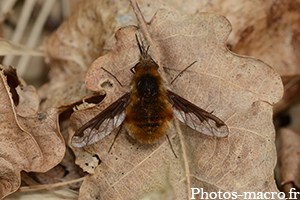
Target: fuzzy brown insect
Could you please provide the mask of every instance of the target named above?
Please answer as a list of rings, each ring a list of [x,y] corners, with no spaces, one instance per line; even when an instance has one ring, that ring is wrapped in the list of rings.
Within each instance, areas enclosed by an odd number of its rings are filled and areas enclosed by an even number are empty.
[[[189,101],[169,90],[165,86],[162,78],[158,71],[159,67],[155,61],[151,57],[148,53],[149,46],[146,48],[141,44],[136,36],[141,55],[140,60],[131,70],[134,74],[131,84],[131,90],[125,94],[76,131],[72,139],[72,145],[75,147],[81,147],[92,144],[100,140],[110,133],[124,122],[125,127],[129,134],[142,143],[153,143],[166,134],[170,127],[173,116],[176,116],[179,120],[198,132],[211,136],[222,137],[226,137],[229,133],[227,125],[216,116],[200,108]],[[177,76],[172,82],[178,77]]]

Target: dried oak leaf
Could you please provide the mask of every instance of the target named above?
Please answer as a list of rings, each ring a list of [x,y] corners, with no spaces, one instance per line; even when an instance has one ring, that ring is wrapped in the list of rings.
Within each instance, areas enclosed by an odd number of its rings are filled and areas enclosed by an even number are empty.
[[[212,0],[210,1],[198,1],[194,3],[187,1],[176,1],[177,5],[173,5],[176,9],[183,10],[179,7],[184,7],[186,12],[193,13],[199,11],[215,12],[226,16],[232,24],[234,28],[228,39],[227,43],[234,52],[245,55],[253,56],[264,61],[270,65],[284,78],[288,78],[300,74],[300,30],[299,26],[300,16],[300,0],[270,0],[262,1],[258,0],[238,2],[235,0]],[[274,108],[274,115],[294,104],[298,101],[299,96],[297,92],[298,85],[294,81],[286,85],[284,82],[285,88],[284,97]]]
[[[64,105],[68,105],[79,100],[90,93],[86,88],[84,84],[85,74],[88,68],[96,58],[105,53],[105,49],[110,49],[113,40],[113,36],[117,29],[129,24],[137,24],[129,1],[110,1],[88,0],[81,2],[73,12],[53,34],[46,40],[44,44],[46,61],[51,65],[50,78],[50,82],[46,84],[39,89],[39,93],[42,99],[41,108],[44,109]],[[140,1],[146,11],[145,17],[149,17],[153,15],[157,9],[165,7],[164,4],[158,1],[150,4],[145,1]]]
[[[261,61],[253,58],[234,54],[227,49],[225,43],[231,29],[230,23],[223,17],[216,14],[202,13],[190,15],[180,15],[164,10],[159,10],[147,26],[147,30],[153,40],[149,52],[153,59],[160,62],[169,83],[173,80],[176,75],[192,62],[198,62],[182,74],[171,86],[171,90],[184,97],[207,111],[211,111],[228,125],[231,134],[226,138],[216,138],[203,135],[174,120],[174,127],[170,129],[168,134],[174,149],[179,158],[175,158],[165,137],[153,144],[141,144],[122,130],[109,154],[107,152],[115,136],[117,130],[100,141],[84,148],[92,156],[97,155],[101,161],[100,165],[95,169],[94,174],[87,177],[80,190],[80,199],[139,199],[161,190],[167,175],[177,199],[191,199],[191,187],[202,188],[207,192],[235,192],[239,194],[250,191],[252,192],[277,191],[274,179],[273,170],[276,163],[276,154],[274,141],[275,132],[272,120],[272,105],[282,97],[283,89],[280,77],[272,68]],[[87,88],[94,91],[100,91],[105,90],[107,94],[103,102],[93,109],[75,112],[71,119],[70,136],[89,119],[130,89],[130,82],[133,75],[129,70],[139,59],[139,52],[135,39],[135,34],[141,35],[140,30],[132,25],[121,29],[116,34],[116,41],[108,54],[96,60],[87,73],[86,82]],[[101,69],[102,66],[117,77],[125,87],[121,87],[112,76]],[[76,155],[80,157],[83,148],[73,148]]]
[[[0,111],[0,163],[0,199],[17,190],[20,184],[20,171],[24,170],[27,171],[44,172],[50,169],[59,163],[63,157],[65,149],[64,142],[58,128],[58,120],[57,109],[53,108],[43,112],[35,113],[38,107],[34,108],[34,102],[39,102],[36,100],[37,94],[30,86],[17,87],[16,89],[20,98],[20,102],[17,107],[15,106],[10,93],[10,89],[2,70],[0,73],[1,106]]]
[[[286,76],[282,77],[283,82],[284,86],[284,95],[282,99],[277,103],[275,104],[273,109],[274,113],[274,117],[275,116],[280,113],[281,113],[291,107],[291,106],[296,104],[300,102],[300,95],[299,97],[300,89],[300,75],[296,75],[298,76],[292,76],[290,77]]]
[[[227,43],[234,52],[245,55],[253,56],[264,61],[276,69],[281,76],[300,74],[299,56],[300,52],[300,31],[299,27],[300,13],[300,0],[267,0],[263,1],[259,0],[246,1],[228,0],[204,0],[200,1],[188,0],[178,0],[174,1],[170,0],[164,0],[165,3],[172,6],[179,11],[183,13],[212,12],[223,15],[228,18],[234,28],[227,41]]]
[[[279,139],[280,143],[281,141],[281,146],[279,155],[279,159],[281,176],[281,185],[288,198],[295,198],[294,196],[289,197],[289,193],[291,188],[296,188],[299,192],[300,188],[300,173],[299,175],[300,170],[299,165],[300,167],[300,161],[299,157],[300,151],[300,136],[299,132],[296,132],[292,130],[285,128],[280,130]]]
[[[272,0],[263,1],[263,6],[256,6],[256,10],[260,10],[260,14],[257,15],[256,19],[256,23],[251,26],[248,26],[240,35],[239,43],[231,49],[234,51],[243,54],[254,56],[273,66],[281,76],[288,76],[298,74],[300,74],[299,55],[300,57],[300,30],[299,26],[300,14],[300,0],[287,0],[283,1],[279,0],[272,1]],[[261,4],[261,1],[256,1],[256,5]],[[250,11],[257,14],[257,12]]]
[[[244,55],[253,56],[262,60],[273,67],[283,77],[290,77],[300,74],[300,31],[299,27],[300,15],[300,0],[268,0],[264,1],[258,0],[247,1],[227,0],[204,0],[200,1],[186,0],[164,0],[165,3],[183,13],[212,12],[223,15],[228,18],[233,27],[233,29],[227,41],[227,44],[233,52]],[[285,88],[283,101],[280,101],[278,105],[276,104],[274,108],[274,115],[285,109],[296,102],[299,96],[297,92],[293,94],[297,89],[296,84],[291,88],[289,83]]]
[[[19,115],[24,117],[29,116],[34,114],[38,111],[40,99],[34,87],[30,85],[27,85],[25,81],[17,75],[16,69],[12,68],[11,66],[7,69],[1,65],[0,66],[0,70],[4,70],[3,72],[6,78],[9,89],[10,94],[15,106],[16,106],[16,111]]]

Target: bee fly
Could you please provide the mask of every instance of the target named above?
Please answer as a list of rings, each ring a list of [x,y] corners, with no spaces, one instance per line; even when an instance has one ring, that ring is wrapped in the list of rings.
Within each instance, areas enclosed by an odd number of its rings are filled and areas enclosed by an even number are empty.
[[[139,61],[131,70],[134,75],[131,84],[131,90],[126,93],[96,116],[76,131],[72,139],[72,144],[75,148],[90,145],[100,140],[109,134],[124,122],[125,127],[130,135],[142,143],[153,143],[166,134],[171,125],[171,121],[174,115],[182,122],[193,129],[206,135],[220,137],[226,137],[229,133],[227,125],[217,117],[210,113],[200,108],[182,97],[167,89],[164,84],[163,80],[158,70],[159,66],[148,54],[149,45],[146,49],[143,45],[141,45],[136,35],[136,37],[141,56]],[[171,83],[184,71],[195,63],[194,62],[182,71]]]

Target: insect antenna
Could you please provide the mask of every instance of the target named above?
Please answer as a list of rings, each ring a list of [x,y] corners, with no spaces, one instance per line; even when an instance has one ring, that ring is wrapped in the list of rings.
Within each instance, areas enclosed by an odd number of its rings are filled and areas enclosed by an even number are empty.
[[[137,34],[135,34],[138,45],[140,52],[140,53],[143,58],[147,58],[148,52],[150,45],[145,48],[145,45],[144,45],[142,40],[139,40]]]
[[[122,83],[117,79],[117,77],[107,70],[105,68],[101,67],[101,69],[102,69],[106,72],[110,74],[119,84],[123,87]]]
[[[150,46],[151,45],[147,46],[147,48],[145,52],[146,56],[148,53],[148,51]]]
[[[171,142],[168,135],[166,133],[166,136],[170,145],[172,151],[176,159],[177,158],[178,158],[174,150]]]
[[[140,52],[141,55],[143,55],[144,50],[144,46],[140,44],[140,42],[138,38],[137,34],[135,34],[138,45]]]
[[[170,85],[172,85],[173,82],[185,71],[190,67],[198,61],[195,61],[192,63],[184,69],[171,81]]]
[[[122,125],[121,125],[112,143],[108,151],[109,154],[111,150],[120,132],[122,127]]]

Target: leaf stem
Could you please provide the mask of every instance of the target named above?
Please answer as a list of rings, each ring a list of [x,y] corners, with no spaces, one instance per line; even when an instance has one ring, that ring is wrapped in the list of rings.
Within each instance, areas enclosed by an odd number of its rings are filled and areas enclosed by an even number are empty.
[[[155,45],[151,37],[147,27],[147,23],[144,18],[138,5],[136,1],[137,0],[130,0],[131,5],[136,16],[138,23],[139,26],[145,38],[150,46],[152,47],[154,56],[152,56],[156,58],[156,63],[157,61],[158,66],[160,66],[159,70],[162,77],[165,82],[167,81],[165,73],[163,69],[163,67],[161,67],[161,63],[159,54]]]
[[[174,119],[175,127],[180,139],[180,141],[182,152],[183,159],[186,173],[187,185],[188,199],[191,199],[191,194],[190,190],[191,186],[190,175],[189,165],[187,157],[187,152],[186,145],[184,140],[184,136],[183,136],[179,123],[180,122],[176,119]]]

